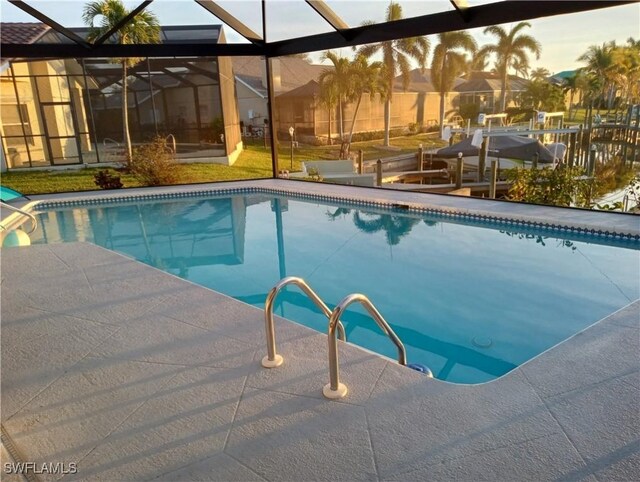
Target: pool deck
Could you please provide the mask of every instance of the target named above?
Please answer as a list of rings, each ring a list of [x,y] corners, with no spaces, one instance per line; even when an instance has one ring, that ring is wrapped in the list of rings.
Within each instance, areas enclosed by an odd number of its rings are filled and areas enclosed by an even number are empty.
[[[421,480],[637,480],[640,476],[640,300],[633,303],[503,377],[487,384],[464,386],[437,381],[348,344],[340,343],[341,376],[350,393],[341,401],[326,401],[320,391],[329,378],[325,335],[277,318],[278,350],[286,358],[283,367],[269,370],[259,366],[265,351],[263,311],[93,245],[72,243],[2,249],[2,438],[21,461],[77,463],[77,473],[63,476],[64,480]],[[40,474],[37,479],[48,480],[60,477]]]
[[[482,385],[455,385],[435,380],[348,344],[340,343],[341,376],[350,393],[341,401],[324,400],[320,389],[328,381],[327,336],[283,319],[276,319],[278,350],[285,358],[284,366],[270,371],[259,366],[265,351],[263,312],[255,308],[91,244],[73,243],[1,249],[2,440],[18,460],[38,463],[77,462],[77,473],[65,475],[63,480],[236,480],[240,481],[373,480],[458,480],[473,481],[640,480],[640,301],[636,301],[497,380]],[[36,479],[49,480],[61,477],[41,473]],[[10,457],[2,447],[2,467]],[[2,480],[23,480],[5,475]]]

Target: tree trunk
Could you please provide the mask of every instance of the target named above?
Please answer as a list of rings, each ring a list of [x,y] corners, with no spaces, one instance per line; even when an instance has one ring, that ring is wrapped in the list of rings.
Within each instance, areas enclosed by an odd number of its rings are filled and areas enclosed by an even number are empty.
[[[385,101],[384,108],[384,135],[383,146],[390,147],[390,132],[391,110],[391,99],[389,98]]]
[[[352,138],[354,129],[360,104],[361,104],[362,95],[360,95],[357,102],[354,113],[353,118],[351,125],[348,139],[345,151],[347,158],[350,150],[350,145],[352,141]]]
[[[501,89],[501,98],[500,102],[501,108],[500,112],[504,112],[506,108],[507,83],[508,75],[507,63],[505,61],[505,66],[503,76],[502,74]]]
[[[570,92],[570,101],[569,112],[568,114],[569,120],[572,120],[572,113],[573,105],[574,93],[575,93],[573,89],[571,89]]]
[[[444,92],[440,92],[440,137],[441,139],[444,131],[444,125],[445,103],[445,94]]]
[[[328,112],[328,145],[332,145],[332,125],[331,121],[332,113],[332,109],[333,108],[329,107]]]
[[[129,131],[128,113],[127,90],[127,69],[126,62],[123,62],[122,67],[123,67],[122,92],[122,104],[123,126],[123,138],[126,148],[126,153],[127,157],[126,162],[129,167],[131,162],[132,156],[132,146]]]
[[[343,115],[343,105],[342,100],[340,97],[338,106],[339,112],[339,130],[340,140],[341,142],[344,140],[344,136]]]

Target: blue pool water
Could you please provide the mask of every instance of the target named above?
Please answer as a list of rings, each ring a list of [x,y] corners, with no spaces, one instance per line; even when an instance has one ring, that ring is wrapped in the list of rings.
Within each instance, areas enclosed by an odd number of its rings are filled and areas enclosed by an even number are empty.
[[[363,292],[373,301],[407,347],[408,362],[427,365],[437,378],[460,383],[480,383],[500,376],[640,296],[639,274],[640,248],[638,241],[617,241],[617,246],[603,245],[601,238],[562,239],[556,234],[501,227],[446,222],[437,216],[314,202],[257,195],[132,203],[51,210],[39,214],[40,228],[32,243],[88,241],[125,254],[166,271],[262,308],[269,289],[284,276],[302,276],[331,308],[350,292]],[[353,307],[343,317],[349,341],[395,358],[395,348],[360,307]],[[327,321],[294,286],[281,293],[275,312],[326,333]]]

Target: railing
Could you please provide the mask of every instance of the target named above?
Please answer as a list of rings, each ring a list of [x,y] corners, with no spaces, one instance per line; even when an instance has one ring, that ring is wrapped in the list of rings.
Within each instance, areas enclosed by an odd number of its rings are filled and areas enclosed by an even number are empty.
[[[115,146],[119,148],[123,146],[120,145],[122,144],[117,141],[113,139],[109,138],[104,138],[103,141],[103,146],[106,147],[108,143],[115,144]]]
[[[331,399],[343,398],[347,393],[347,388],[344,384],[340,383],[339,376],[338,356],[336,332],[340,317],[349,305],[355,302],[361,303],[374,320],[383,331],[392,341],[395,345],[398,351],[398,362],[402,365],[406,365],[406,351],[404,345],[383,317],[367,297],[362,294],[355,293],[347,296],[334,308],[329,320],[328,343],[329,353],[330,383],[323,388],[324,396]]]
[[[30,234],[34,232],[37,228],[37,218],[32,214],[28,212],[6,203],[0,200],[0,206],[8,209],[27,217],[31,220],[32,224],[31,229],[26,234]],[[0,225],[0,226],[4,230],[8,229],[4,225]]]
[[[286,277],[281,280],[270,290],[265,303],[265,317],[267,348],[267,355],[262,360],[262,365],[266,368],[274,368],[283,364],[283,357],[276,352],[275,337],[275,331],[273,317],[273,306],[276,298],[281,289],[288,285],[293,284],[299,287],[323,313],[327,318],[332,319],[333,314],[329,308],[301,277]],[[346,341],[346,337],[343,324],[340,321],[338,316],[333,323],[334,329],[339,331],[341,340]]]
[[[171,134],[170,134],[164,139],[167,141],[172,140],[173,154],[175,154],[177,153],[177,146],[176,139],[175,135]]]

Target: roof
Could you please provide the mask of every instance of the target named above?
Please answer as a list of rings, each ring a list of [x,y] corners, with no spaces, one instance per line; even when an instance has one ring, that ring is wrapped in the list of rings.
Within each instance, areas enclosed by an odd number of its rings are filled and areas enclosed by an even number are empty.
[[[280,88],[275,90],[278,92],[287,92],[302,86],[313,80],[317,80],[321,73],[330,67],[325,65],[311,64],[303,59],[295,57],[281,57],[273,60],[278,62],[280,73]],[[266,95],[266,86],[263,85],[263,80],[264,59],[261,57],[254,57],[241,56],[232,58],[234,73],[239,78],[245,83],[262,95]]]
[[[434,86],[431,80],[431,69],[426,69],[422,70],[417,68],[410,71],[410,76],[409,74],[410,82],[406,91],[411,92],[439,92]],[[404,91],[401,74],[394,79],[394,91]],[[454,81],[454,87],[464,82],[464,79],[457,77]]]
[[[477,71],[471,73],[468,79],[456,86],[454,90],[458,92],[493,92],[501,90],[501,80],[498,74],[490,72],[481,72]],[[509,75],[510,86],[510,90],[515,91],[521,91],[525,89],[529,82],[528,80],[514,75]]]
[[[320,90],[320,85],[316,80],[312,80],[305,84],[297,88],[279,95],[278,98],[301,97],[312,97],[319,94]]]
[[[556,78],[562,79],[566,79],[570,78],[575,75],[577,71],[575,70],[566,70],[552,75],[551,77]]]
[[[19,23],[2,22],[0,25],[0,42],[3,44],[30,44],[34,43],[45,33],[51,28],[47,25],[39,22]]]
[[[547,78],[547,81],[554,85],[563,86],[567,81],[579,72],[576,70],[566,70],[555,74]]]

